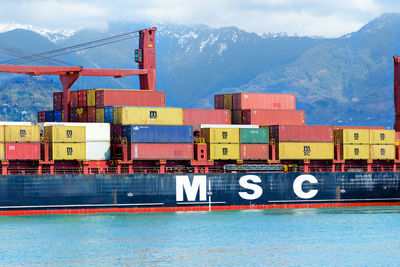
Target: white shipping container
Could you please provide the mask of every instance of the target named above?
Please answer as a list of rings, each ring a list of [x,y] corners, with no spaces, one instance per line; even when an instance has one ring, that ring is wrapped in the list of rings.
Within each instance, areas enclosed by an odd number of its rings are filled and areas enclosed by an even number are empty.
[[[40,125],[42,131],[44,126],[85,126],[86,130],[86,142],[101,142],[108,141],[108,142],[111,140],[110,135],[110,124],[108,123],[81,123],[67,122],[69,123],[61,122],[47,122],[43,123],[38,123],[38,125]]]
[[[21,126],[27,126],[34,125],[34,123],[32,122],[20,122],[4,121],[0,121],[0,125],[6,125]]]
[[[86,160],[100,161],[101,160],[109,160],[111,152],[110,151],[110,143],[109,141],[107,142],[87,142],[86,145]]]

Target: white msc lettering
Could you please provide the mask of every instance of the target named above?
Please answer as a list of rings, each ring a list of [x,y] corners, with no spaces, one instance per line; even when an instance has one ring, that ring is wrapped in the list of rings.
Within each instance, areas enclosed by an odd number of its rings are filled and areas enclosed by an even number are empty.
[[[308,174],[304,174],[299,176],[294,180],[293,185],[293,189],[295,194],[300,198],[305,199],[309,199],[314,197],[318,192],[318,190],[316,189],[309,190],[308,192],[304,192],[302,188],[303,183],[306,181],[312,184],[318,184],[318,180],[313,176]]]
[[[261,196],[263,192],[262,187],[254,183],[261,183],[261,178],[255,175],[245,175],[240,178],[239,181],[240,186],[246,189],[251,190],[254,192],[250,194],[247,192],[239,192],[240,197],[247,200],[253,200],[257,199]],[[249,181],[253,182],[253,183],[249,183]]]
[[[207,189],[206,184],[207,184],[205,175],[196,175],[193,177],[193,181],[191,185],[190,183],[189,176],[183,175],[181,176],[176,176],[176,201],[184,201],[184,193],[185,191],[188,201],[195,201],[199,191],[200,191],[200,201],[206,201],[207,199]]]

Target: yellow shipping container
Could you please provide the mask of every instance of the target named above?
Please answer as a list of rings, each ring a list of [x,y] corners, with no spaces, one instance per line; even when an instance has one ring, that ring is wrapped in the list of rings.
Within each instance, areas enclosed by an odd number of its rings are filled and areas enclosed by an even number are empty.
[[[86,142],[86,127],[84,126],[45,126],[44,129],[44,137],[48,139],[50,142],[57,143],[82,143]]]
[[[232,95],[234,94],[224,94],[224,109],[232,110]]]
[[[52,155],[51,153],[52,160],[85,160],[86,158],[86,144],[84,143],[54,143],[51,145],[51,149]]]
[[[94,107],[96,103],[95,102],[95,95],[96,89],[89,89],[88,88],[86,97],[87,99],[87,106],[90,107]]]
[[[206,143],[239,143],[240,139],[240,130],[237,128],[204,128],[202,129],[201,130],[201,137],[204,138]]]
[[[334,158],[334,145],[331,141],[330,143],[326,142],[312,142],[307,143],[293,142],[280,142],[279,145],[279,159],[284,160],[329,160]]]
[[[335,130],[335,140],[338,140],[340,143],[345,144],[369,144],[370,142],[370,134],[369,136],[370,130],[368,129],[343,129],[339,130]]]
[[[370,157],[370,146],[368,145],[359,145],[345,144],[347,145],[343,145],[343,154],[342,156],[344,160],[352,160],[350,159],[359,160],[368,160]]]
[[[0,143],[0,160],[5,160],[5,150],[4,143]]]
[[[211,160],[239,160],[240,158],[240,145],[238,144],[212,144],[208,145],[208,158]]]
[[[2,125],[0,125],[0,142],[4,142],[4,126]]]
[[[395,130],[372,130],[371,128],[370,133],[370,144],[387,144],[391,145],[395,144]]]
[[[40,126],[33,126],[35,125],[29,126],[11,125],[8,125],[4,126],[4,142],[26,142],[24,143],[31,142],[40,142]]]
[[[371,145],[371,159],[376,160],[374,159],[387,160],[394,160],[395,158],[395,145]]]
[[[96,122],[100,123],[104,123],[104,108],[96,108]]]
[[[158,107],[119,107],[114,109],[114,124],[131,125],[131,124],[152,125],[183,125],[183,108]]]

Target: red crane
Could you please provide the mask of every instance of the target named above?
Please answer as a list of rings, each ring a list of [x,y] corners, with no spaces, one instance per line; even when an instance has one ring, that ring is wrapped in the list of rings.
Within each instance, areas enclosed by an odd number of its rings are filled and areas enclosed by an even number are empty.
[[[395,122],[394,127],[395,131],[400,131],[400,59],[397,55],[393,57],[394,63],[394,97],[395,117]]]
[[[63,106],[64,114],[63,121],[68,122],[69,120],[70,88],[80,76],[110,76],[116,78],[120,78],[126,76],[139,75],[140,86],[140,90],[146,90],[155,91],[156,72],[155,55],[155,33],[157,29],[155,27],[139,31],[139,48],[135,50],[135,60],[139,65],[139,69],[86,69],[82,67],[54,66],[39,66],[17,65],[0,65],[0,72],[10,73],[25,74],[32,76],[45,75],[59,75],[63,90]]]

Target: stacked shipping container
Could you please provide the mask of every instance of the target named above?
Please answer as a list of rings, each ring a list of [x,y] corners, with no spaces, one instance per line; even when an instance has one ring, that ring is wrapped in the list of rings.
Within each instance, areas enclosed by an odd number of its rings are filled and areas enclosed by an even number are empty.
[[[239,128],[201,128],[201,136],[204,138],[208,148],[208,156],[210,160],[240,160],[239,132]]]

